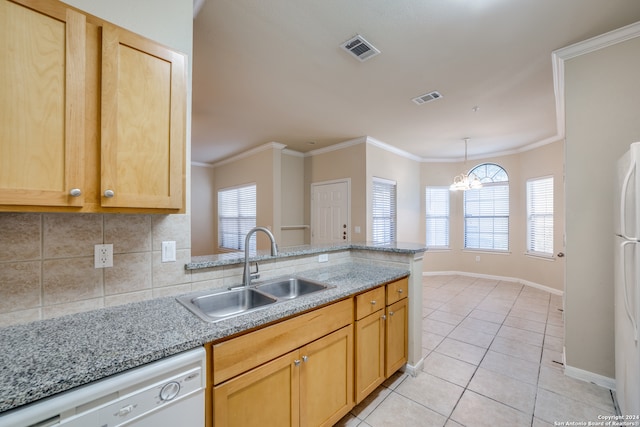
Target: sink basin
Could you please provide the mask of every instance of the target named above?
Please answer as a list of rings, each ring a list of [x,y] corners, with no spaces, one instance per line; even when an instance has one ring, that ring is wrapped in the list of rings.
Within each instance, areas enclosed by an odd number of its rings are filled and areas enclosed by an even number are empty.
[[[251,312],[277,302],[277,298],[254,289],[239,288],[237,289],[214,293],[209,292],[189,295],[177,298],[178,301],[195,314],[206,321],[213,322]]]
[[[256,289],[280,299],[291,299],[315,292],[327,289],[333,287],[328,285],[306,279],[295,277],[288,277],[286,278],[275,279],[261,284],[257,284]]]

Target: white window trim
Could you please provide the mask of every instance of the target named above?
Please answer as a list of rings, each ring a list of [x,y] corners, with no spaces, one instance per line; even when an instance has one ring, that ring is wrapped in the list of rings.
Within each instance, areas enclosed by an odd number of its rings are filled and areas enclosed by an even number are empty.
[[[451,203],[450,190],[448,186],[425,186],[424,195],[425,193],[425,246],[431,251],[446,251],[451,249]],[[426,210],[427,195],[427,191],[429,188],[446,190],[448,196],[448,204],[447,208],[448,212],[447,217],[447,239],[448,245],[440,245],[428,246],[428,243],[426,241],[427,228],[427,224],[428,216]]]
[[[255,187],[256,198],[255,203],[256,211],[254,216],[256,220],[251,228],[253,228],[257,220],[257,183],[254,182],[250,183],[242,184],[218,189],[216,193],[217,201],[217,219],[218,223],[217,228],[217,243],[218,249],[222,252],[233,252],[238,251],[244,249],[232,247],[222,246],[222,236],[220,224],[220,199],[219,197],[221,192],[243,189],[244,188]],[[253,246],[253,252],[255,252],[255,236],[253,236],[251,241],[250,246]],[[243,246],[243,240],[241,244]]]
[[[548,179],[552,179],[552,203],[555,196],[554,192],[555,188],[555,179],[553,175],[547,175],[538,177],[530,178],[525,181],[525,196],[526,234],[525,238],[526,250],[525,254],[529,256],[537,258],[552,259],[554,258],[554,253],[555,249],[554,245],[555,225],[555,221],[554,222],[552,231],[551,242],[552,247],[550,252],[543,252],[531,250],[529,249],[530,245],[530,239],[529,204],[529,194],[528,187],[530,182]],[[555,220],[555,205],[554,206],[554,210],[551,215],[553,220]]]
[[[374,244],[389,244],[397,242],[397,183],[396,181],[378,177],[373,176],[372,181],[372,191],[371,195],[372,199],[372,205],[371,216],[372,220],[371,231],[371,238]],[[381,183],[379,184],[389,185],[394,187],[394,206],[390,207],[393,215],[392,222],[393,229],[390,231],[391,237],[391,241],[380,242],[376,242],[375,237],[375,232],[373,223],[374,213],[374,208],[373,204],[374,192],[373,188],[375,183]]]

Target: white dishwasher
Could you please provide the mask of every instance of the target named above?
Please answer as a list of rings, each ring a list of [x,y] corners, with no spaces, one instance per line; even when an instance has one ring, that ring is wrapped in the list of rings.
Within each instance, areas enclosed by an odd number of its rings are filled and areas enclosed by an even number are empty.
[[[79,387],[13,410],[0,415],[0,427],[47,427],[54,426],[77,427],[174,427],[204,427],[204,396],[206,373],[205,348],[197,348]]]

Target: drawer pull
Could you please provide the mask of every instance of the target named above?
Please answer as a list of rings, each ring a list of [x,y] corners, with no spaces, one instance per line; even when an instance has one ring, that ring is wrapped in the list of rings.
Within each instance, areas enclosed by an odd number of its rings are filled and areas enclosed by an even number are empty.
[[[401,288],[396,291],[401,294],[403,293],[403,289]]]
[[[389,313],[390,316],[393,316],[394,314],[393,310],[392,312],[391,310]]]
[[[376,300],[372,300],[371,303],[373,305],[377,304],[376,303]]]

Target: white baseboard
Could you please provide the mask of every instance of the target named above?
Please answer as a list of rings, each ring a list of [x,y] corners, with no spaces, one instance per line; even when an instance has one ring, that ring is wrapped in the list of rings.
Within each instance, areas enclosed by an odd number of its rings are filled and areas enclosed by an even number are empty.
[[[404,365],[403,370],[404,372],[409,374],[414,377],[418,375],[418,373],[423,370],[422,369],[424,365],[425,358],[423,356],[415,365],[411,365],[408,363]]]
[[[580,380],[596,384],[597,385],[615,391],[616,387],[615,379],[607,377],[567,365],[565,363],[565,375]]]
[[[456,271],[438,271],[434,272],[423,272],[423,276],[452,275],[457,275],[503,281],[518,283],[548,292],[555,295],[563,296],[564,292],[563,291],[523,279],[511,277],[493,275]]]

